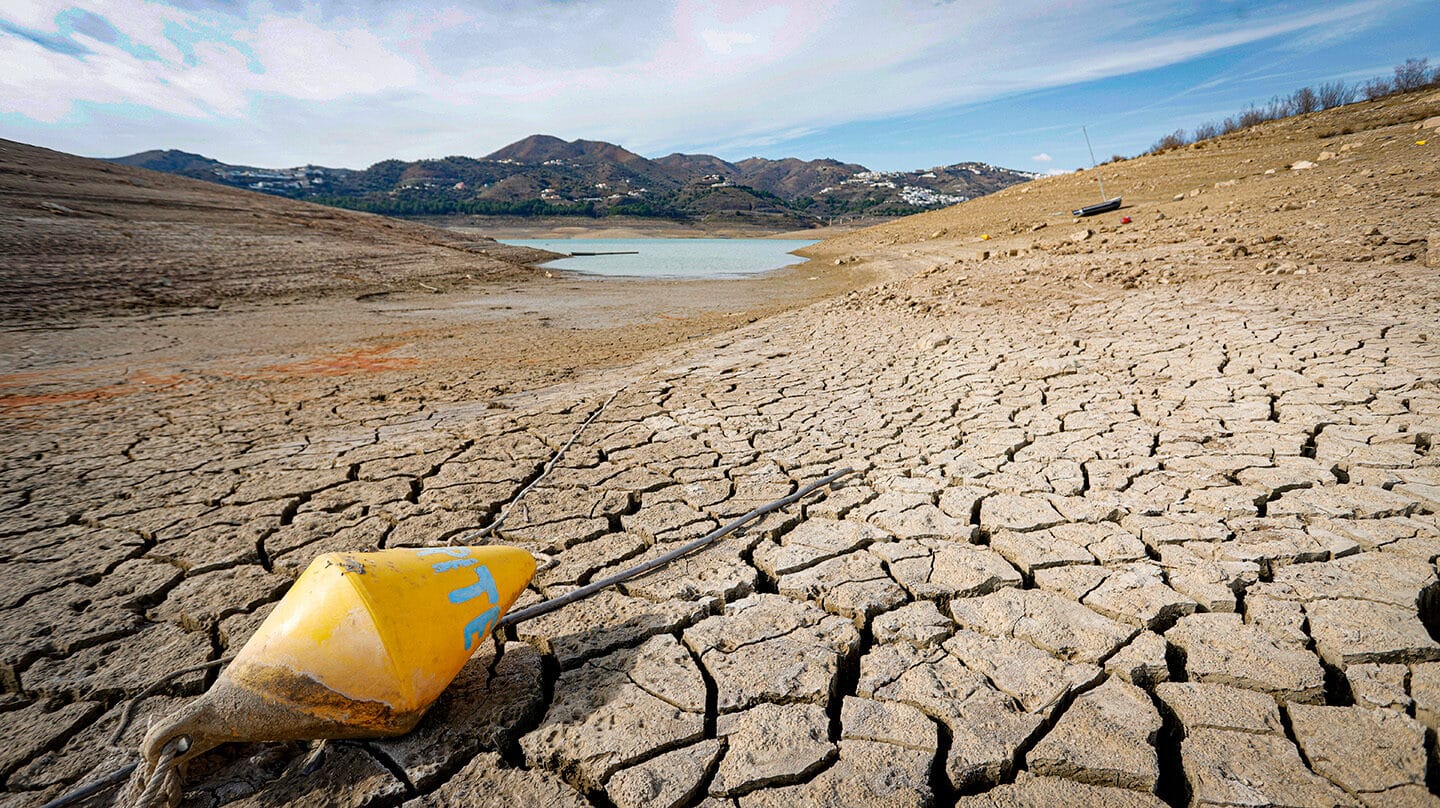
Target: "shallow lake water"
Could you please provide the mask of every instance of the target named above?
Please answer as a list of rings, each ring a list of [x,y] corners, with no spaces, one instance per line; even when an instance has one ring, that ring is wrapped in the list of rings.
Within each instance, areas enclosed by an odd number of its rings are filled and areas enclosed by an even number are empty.
[[[690,238],[630,238],[626,239],[503,239],[504,243],[538,248],[573,256],[546,263],[545,267],[600,275],[657,278],[707,279],[748,277],[800,263],[806,260],[789,253],[817,242],[813,240]],[[626,253],[622,254],[579,256],[574,253]]]

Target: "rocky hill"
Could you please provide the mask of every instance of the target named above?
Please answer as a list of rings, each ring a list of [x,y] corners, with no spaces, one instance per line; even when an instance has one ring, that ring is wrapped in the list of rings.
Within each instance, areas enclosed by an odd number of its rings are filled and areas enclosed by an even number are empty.
[[[610,213],[677,218],[704,218],[747,215],[769,217],[779,226],[811,226],[820,220],[853,215],[903,215],[947,206],[1034,178],[1034,174],[972,162],[905,172],[872,172],[864,166],[827,159],[814,160],[750,158],[734,164],[712,155],[671,154],[653,161],[612,143],[532,135],[480,158],[457,156],[410,162],[388,159],[362,170],[307,166],[280,169],[226,164],[201,155],[172,150],[144,152],[111,160],[117,163],[171,173],[267,193],[390,215],[440,215],[450,213],[502,215],[602,215]]]
[[[303,296],[336,289],[363,293],[420,283],[436,286],[460,278],[502,277],[530,273],[524,264],[549,255],[422,225],[249,192],[0,140],[0,318],[11,322],[91,311],[218,305],[225,300]],[[204,159],[175,152],[150,152],[147,162],[203,173]]]

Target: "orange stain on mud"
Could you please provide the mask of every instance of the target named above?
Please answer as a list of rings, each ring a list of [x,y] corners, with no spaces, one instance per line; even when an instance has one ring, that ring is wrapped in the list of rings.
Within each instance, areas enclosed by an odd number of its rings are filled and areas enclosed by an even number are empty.
[[[331,353],[311,359],[262,367],[255,373],[242,376],[238,378],[260,378],[291,375],[308,376],[338,376],[356,373],[368,373],[407,369],[419,365],[419,360],[412,358],[386,356],[404,343],[391,343],[373,348]]]
[[[138,371],[119,384],[47,393],[26,394],[22,393],[0,394],[0,413],[9,414],[21,409],[79,402],[98,402],[135,394],[171,388],[183,382],[185,377],[176,374],[159,375]],[[53,382],[67,374],[48,375],[40,372],[7,374],[0,378],[0,388],[33,385],[38,383]]]

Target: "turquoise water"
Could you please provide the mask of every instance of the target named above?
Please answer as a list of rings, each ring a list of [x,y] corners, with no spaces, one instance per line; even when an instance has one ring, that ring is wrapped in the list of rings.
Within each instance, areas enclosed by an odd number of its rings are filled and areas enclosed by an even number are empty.
[[[633,239],[503,239],[504,243],[538,248],[568,254],[579,252],[632,252],[636,254],[587,256],[574,256],[547,263],[545,267],[602,275],[659,278],[709,279],[747,277],[799,263],[805,260],[789,253],[817,242],[811,240],[685,238],[637,238]]]

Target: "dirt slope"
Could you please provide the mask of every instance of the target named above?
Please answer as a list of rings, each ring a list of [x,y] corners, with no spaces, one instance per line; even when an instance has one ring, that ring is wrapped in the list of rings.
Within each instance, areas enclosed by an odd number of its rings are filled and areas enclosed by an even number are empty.
[[[1022,289],[1003,290],[997,298],[1090,292],[1099,287],[1133,288],[1192,279],[1230,277],[1245,280],[1267,272],[1312,273],[1324,262],[1385,263],[1423,259],[1427,234],[1437,226],[1436,201],[1440,194],[1440,131],[1420,128],[1423,122],[1440,113],[1440,93],[1432,90],[1281,120],[1163,154],[1100,166],[1108,196],[1124,195],[1122,210],[1077,221],[1069,212],[1100,198],[1093,171],[1037,180],[954,207],[847,234],[818,244],[806,254],[853,263],[864,257],[976,262],[1003,257],[1023,260],[990,264],[969,286],[984,286],[983,275],[999,271],[1010,284],[1010,271],[1044,274],[1028,278]]]
[[[363,293],[398,287],[449,285],[459,281],[530,274],[522,264],[545,254],[499,245],[485,238],[462,243],[455,234],[434,228],[231,189],[194,180],[86,159],[10,141],[0,141],[0,318],[9,321],[42,319],[77,313],[182,306],[214,306],[228,300],[348,291]]]

